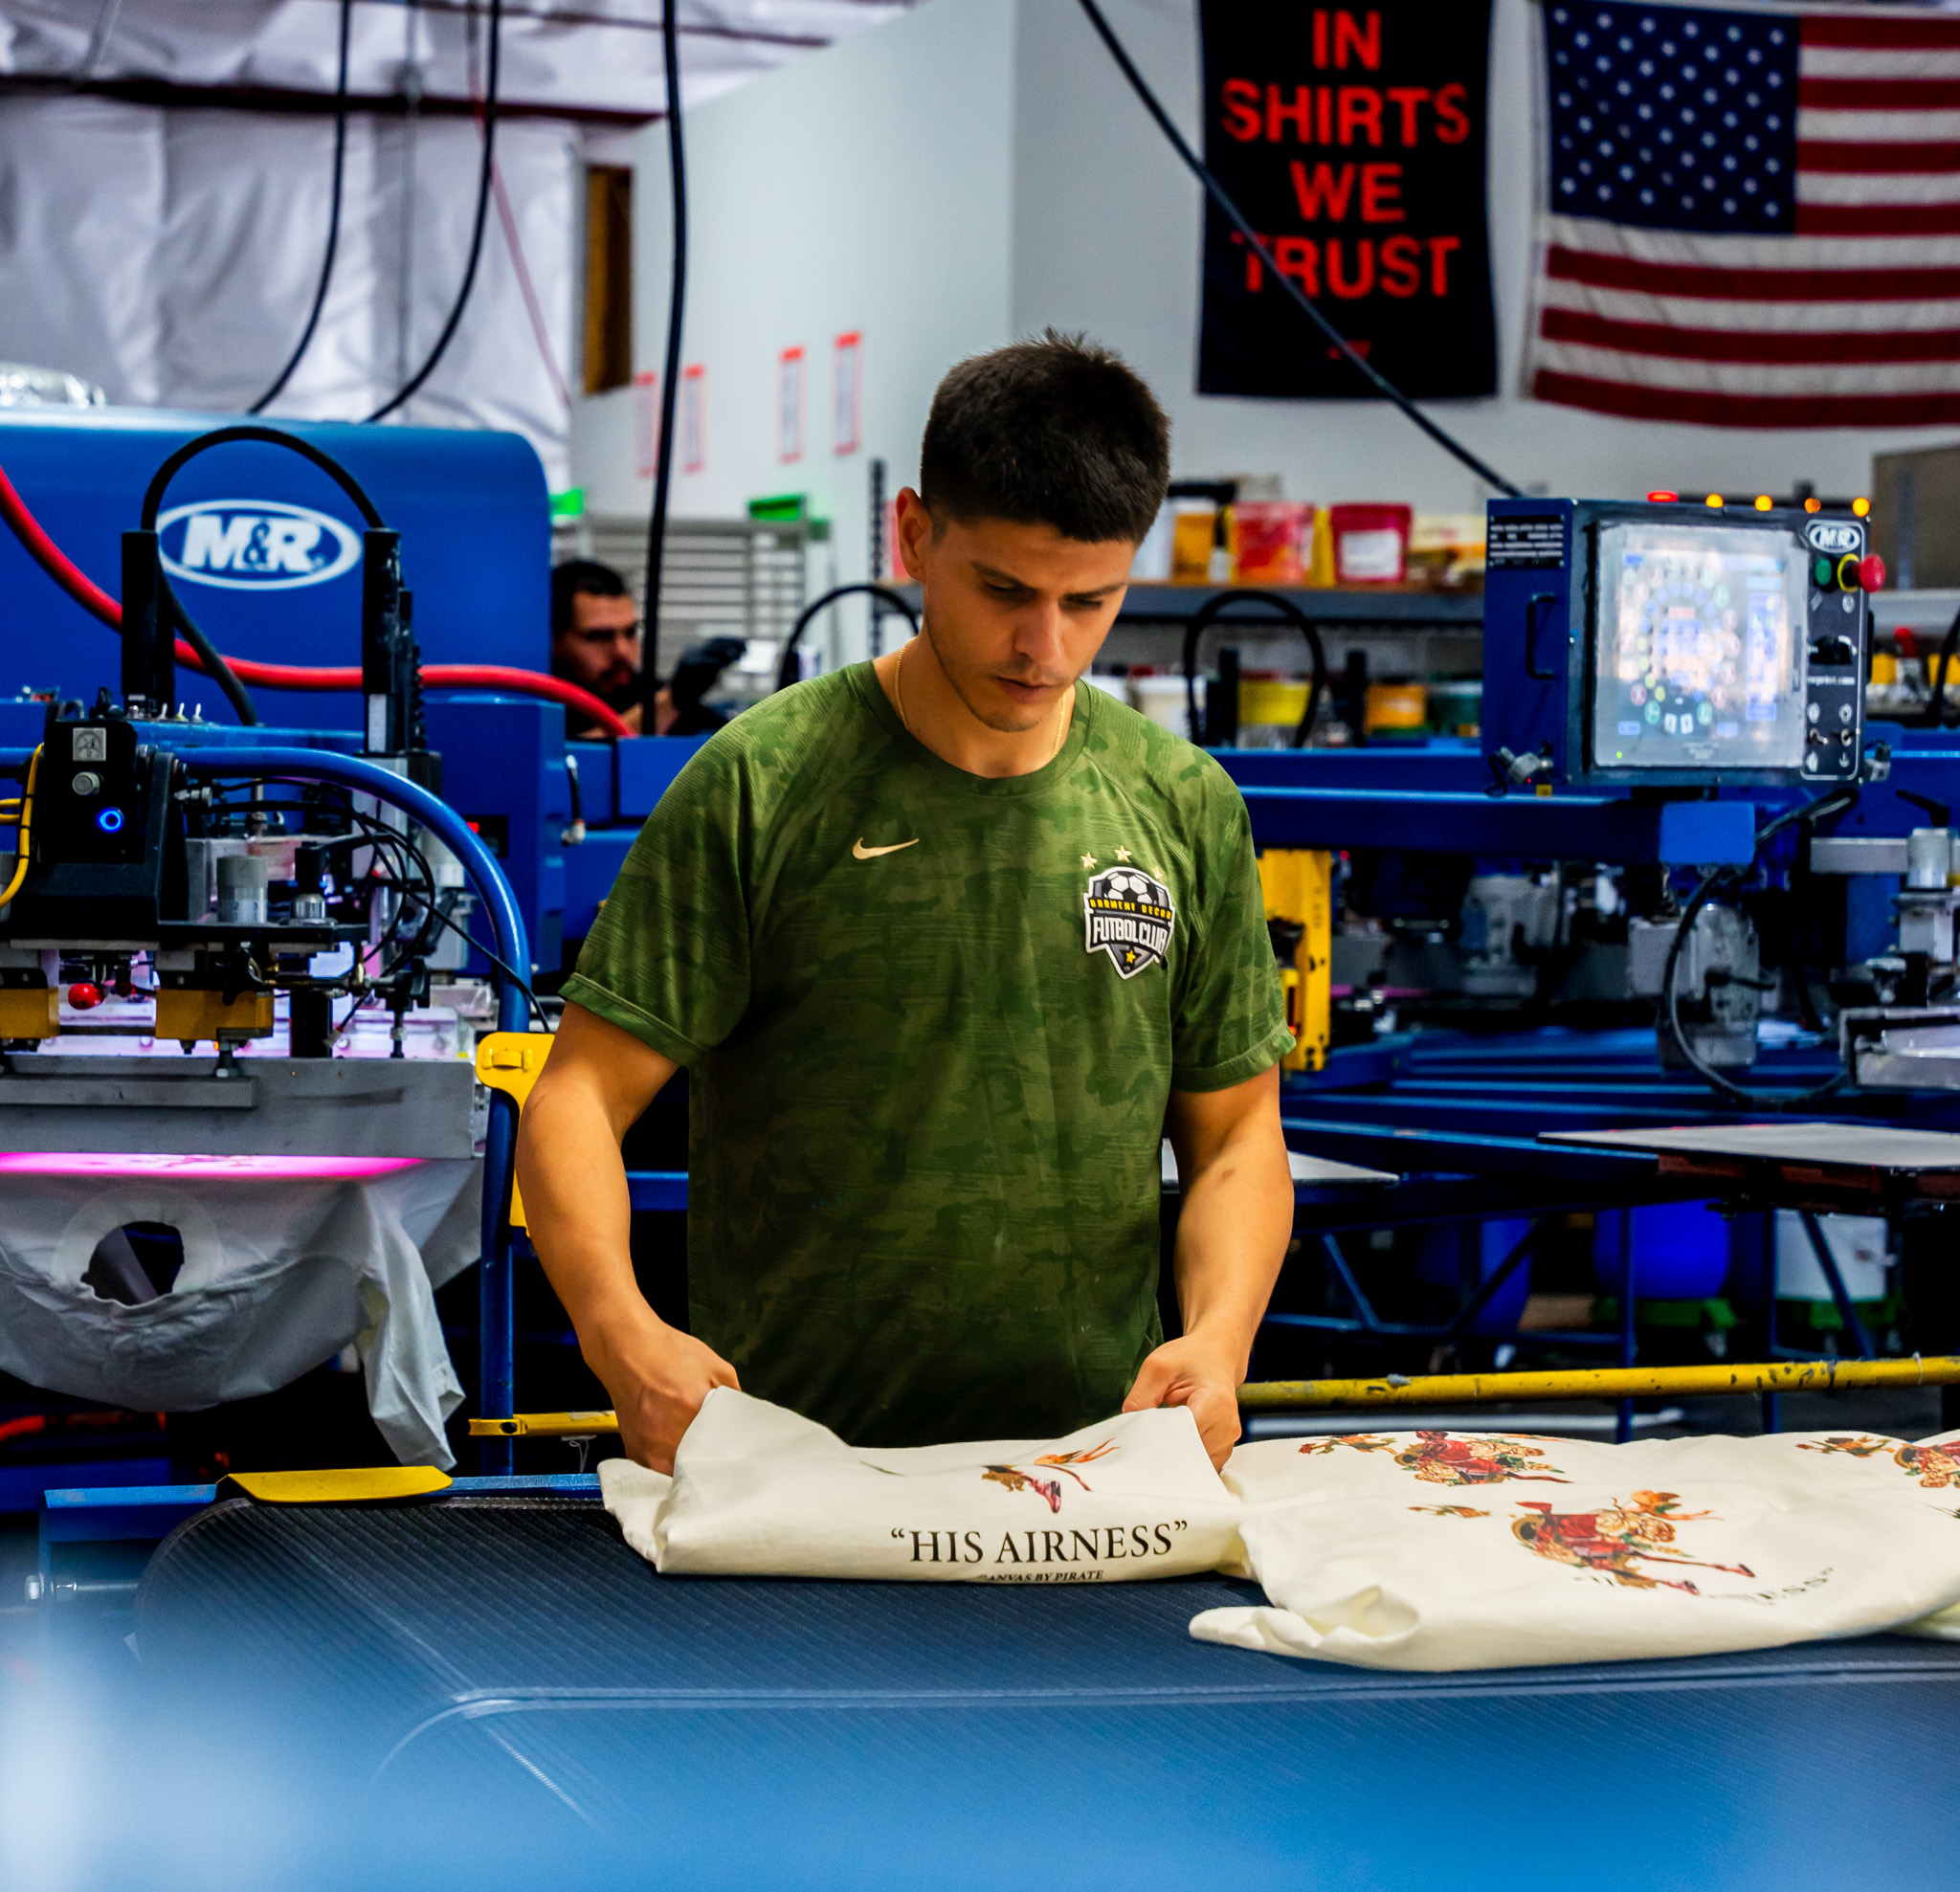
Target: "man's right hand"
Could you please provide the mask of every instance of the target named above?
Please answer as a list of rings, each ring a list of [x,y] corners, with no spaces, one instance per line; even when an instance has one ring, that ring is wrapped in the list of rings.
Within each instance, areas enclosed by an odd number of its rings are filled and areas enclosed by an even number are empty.
[[[612,1395],[627,1457],[658,1472],[671,1473],[679,1442],[712,1388],[740,1389],[736,1370],[702,1342],[664,1323],[642,1303],[638,1310],[595,1326],[582,1349],[589,1364]]]

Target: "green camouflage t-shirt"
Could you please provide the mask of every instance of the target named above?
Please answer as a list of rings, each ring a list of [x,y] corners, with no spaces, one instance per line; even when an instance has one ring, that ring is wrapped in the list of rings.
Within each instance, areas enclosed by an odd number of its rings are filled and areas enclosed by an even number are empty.
[[[1091,686],[1078,685],[1073,727],[1060,753],[1033,774],[986,780],[947,764],[907,734],[867,663],[772,695],[712,738],[668,789],[630,852],[564,993],[691,1071],[689,1269],[692,1330],[734,1365],[746,1391],[804,1413],[861,1445],[1059,1435],[1117,1411],[1141,1361],[1158,1341],[1160,1143],[1169,1092],[1222,1090],[1272,1067],[1290,1046],[1243,800],[1214,760]]]

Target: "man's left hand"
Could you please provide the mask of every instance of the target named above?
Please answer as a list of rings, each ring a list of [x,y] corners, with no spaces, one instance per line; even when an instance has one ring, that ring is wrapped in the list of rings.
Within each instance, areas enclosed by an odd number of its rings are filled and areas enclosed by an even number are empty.
[[[1236,1395],[1239,1374],[1236,1352],[1195,1334],[1162,1344],[1146,1358],[1123,1405],[1125,1413],[1164,1406],[1186,1405],[1192,1412],[1214,1468],[1221,1468],[1241,1432]]]

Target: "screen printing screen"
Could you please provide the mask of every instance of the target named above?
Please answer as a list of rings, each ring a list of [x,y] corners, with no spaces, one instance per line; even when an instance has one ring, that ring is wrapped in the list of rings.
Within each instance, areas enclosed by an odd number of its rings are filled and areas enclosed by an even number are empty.
[[[1803,549],[1786,529],[1627,523],[1600,531],[1594,609],[1592,761],[1595,768],[1705,771],[1799,768],[1804,753],[1805,573]]]

